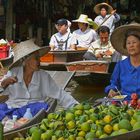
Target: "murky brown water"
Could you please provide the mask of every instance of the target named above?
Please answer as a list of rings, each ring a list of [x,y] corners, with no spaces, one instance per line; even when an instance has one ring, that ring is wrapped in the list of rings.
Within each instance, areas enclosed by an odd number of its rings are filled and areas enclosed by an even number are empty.
[[[72,96],[80,102],[87,100],[92,97],[96,99],[99,98],[103,97],[104,96],[105,96],[104,90],[105,86],[103,85],[79,85],[73,90],[72,95]]]

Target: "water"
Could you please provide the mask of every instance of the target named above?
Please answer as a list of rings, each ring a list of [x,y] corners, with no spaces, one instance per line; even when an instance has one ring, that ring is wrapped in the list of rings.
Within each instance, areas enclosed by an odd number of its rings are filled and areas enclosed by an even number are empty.
[[[104,97],[105,95],[104,91],[105,85],[100,85],[95,84],[91,85],[79,85],[73,90],[72,95],[76,100],[80,102],[90,99],[92,97],[95,99]]]

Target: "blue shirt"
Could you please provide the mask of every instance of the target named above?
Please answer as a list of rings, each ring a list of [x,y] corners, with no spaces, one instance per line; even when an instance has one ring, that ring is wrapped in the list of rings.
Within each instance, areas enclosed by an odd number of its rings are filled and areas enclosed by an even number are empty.
[[[117,63],[114,70],[112,75],[111,78],[110,82],[111,84],[105,88],[105,91],[107,94],[110,90],[111,89],[115,90],[115,86],[120,90],[122,94],[128,95],[128,98],[126,99],[130,99],[130,97],[132,93],[137,93],[140,97],[140,66],[136,67],[132,66],[131,62],[130,61],[130,57],[127,58]]]

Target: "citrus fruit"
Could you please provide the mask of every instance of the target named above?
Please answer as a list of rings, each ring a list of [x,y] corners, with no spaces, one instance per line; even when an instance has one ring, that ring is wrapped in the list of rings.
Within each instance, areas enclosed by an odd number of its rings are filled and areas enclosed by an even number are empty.
[[[112,127],[110,124],[108,124],[104,126],[104,132],[108,134],[110,134],[111,133],[113,128]]]
[[[84,108],[82,104],[77,104],[74,108],[78,110],[83,110]]]
[[[133,127],[134,125],[137,121],[136,120],[132,118],[130,122],[130,123]]]
[[[89,123],[85,122],[82,124],[81,125],[81,130],[87,132],[91,129],[89,128],[91,128]]]
[[[113,130],[116,131],[120,130],[119,129],[119,127],[118,123],[115,123],[113,126]]]
[[[103,133],[102,130],[97,130],[95,134],[98,139]]]
[[[29,130],[29,134],[32,135],[32,134],[35,130],[39,130],[39,128],[35,126],[31,127]]]
[[[75,122],[73,121],[69,121],[67,124],[67,128],[70,129],[76,128],[75,127]]]
[[[91,139],[95,138],[95,133],[93,132],[88,132],[85,136],[86,139],[93,138]]]
[[[74,118],[74,114],[72,113],[66,113],[65,120],[68,121],[75,119]]]
[[[133,131],[134,130],[140,129],[140,122],[136,122],[133,127]]]
[[[123,119],[119,122],[118,127],[119,125],[119,129],[123,129],[132,130],[132,127],[130,123],[127,119]]]
[[[68,140],[75,140],[76,139],[74,135],[70,135],[68,138]]]
[[[112,116],[108,115],[106,115],[103,119],[105,123],[110,123],[112,120]]]
[[[84,137],[86,135],[85,131],[80,131],[78,134],[78,136]]]

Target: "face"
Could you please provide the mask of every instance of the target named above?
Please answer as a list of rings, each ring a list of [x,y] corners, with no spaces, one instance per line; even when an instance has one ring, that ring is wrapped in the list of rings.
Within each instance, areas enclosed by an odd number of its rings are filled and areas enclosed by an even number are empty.
[[[56,25],[56,29],[57,29],[59,33],[64,34],[67,32],[68,26],[64,24],[65,25]]]
[[[107,44],[108,42],[109,36],[108,32],[100,32],[99,34],[101,43],[103,44]]]
[[[39,70],[40,64],[40,59],[39,54],[40,53],[36,52],[35,53],[28,57],[25,61],[25,68],[27,66],[29,70],[34,71],[35,71]]]
[[[129,55],[132,56],[140,55],[140,39],[139,39],[136,37],[132,35],[130,36],[128,36],[126,40],[126,48],[128,52]]]
[[[100,15],[101,13],[101,16],[105,17],[107,13],[106,9],[105,8],[101,8]]]
[[[78,22],[78,26],[80,30],[81,29],[83,31],[85,31],[87,29],[87,25],[84,23]]]

